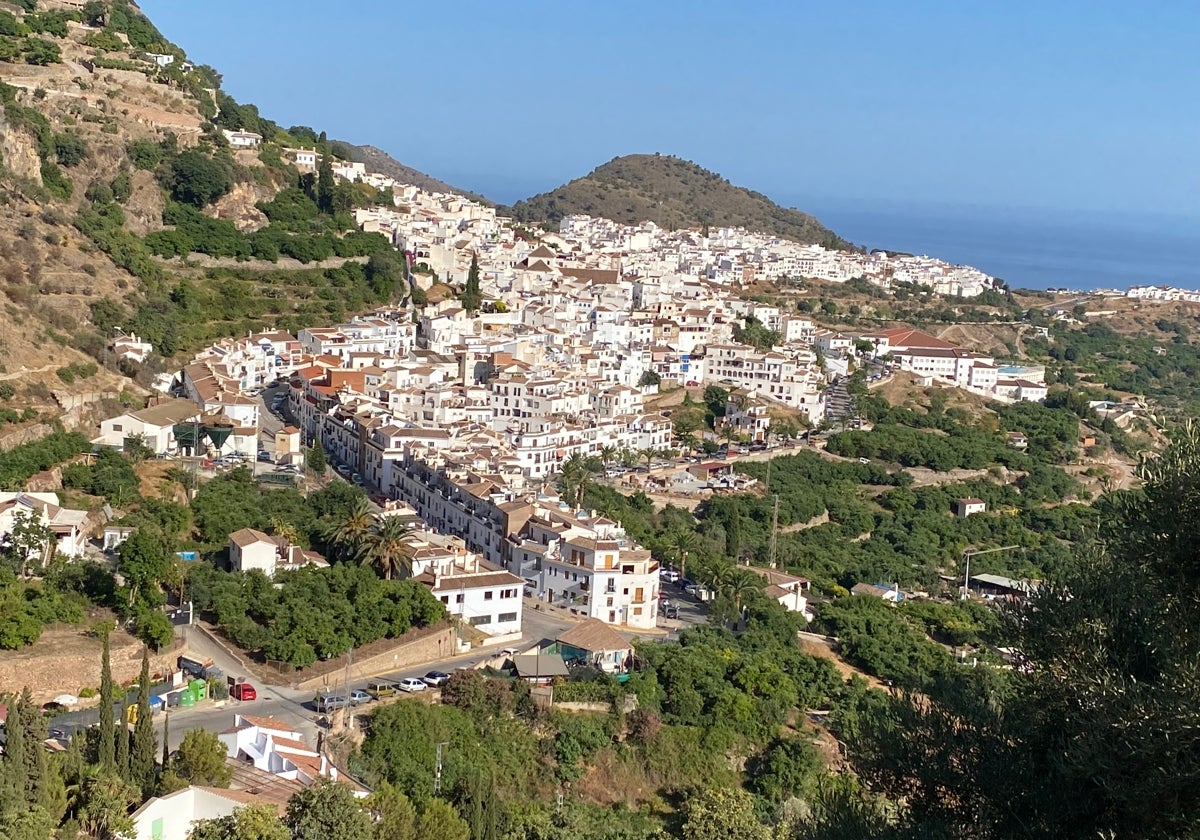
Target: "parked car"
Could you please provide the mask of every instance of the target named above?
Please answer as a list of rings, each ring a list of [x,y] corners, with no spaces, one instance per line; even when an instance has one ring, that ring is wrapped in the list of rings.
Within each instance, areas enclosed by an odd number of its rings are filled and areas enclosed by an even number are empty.
[[[672,583],[677,582],[680,578],[680,574],[676,570],[663,568],[665,569],[660,569],[660,579],[668,583]]]
[[[433,687],[437,687],[445,684],[450,678],[449,674],[439,671],[434,670],[429,672],[422,678],[426,685]]]
[[[366,691],[360,689],[356,689],[349,692],[349,703],[354,706],[369,702],[374,698]]]
[[[357,473],[353,473],[351,479],[354,484],[359,486],[363,486],[364,481],[361,475]]]
[[[664,618],[673,619],[678,619],[679,615],[679,609],[676,605],[669,603],[664,604],[661,613]]]
[[[345,479],[349,480],[352,474],[352,470],[346,465],[338,465],[336,468],[336,472]]]
[[[263,462],[270,463],[274,461],[271,455],[268,451],[263,450],[258,452],[257,457],[258,462]]]
[[[397,685],[400,690],[406,692],[416,692],[426,690],[427,686],[421,679],[413,677],[405,677]]]
[[[243,682],[244,683],[236,683],[231,689],[230,693],[233,698],[240,701],[252,701],[257,699],[256,689],[252,684]]]
[[[392,696],[397,692],[397,686],[393,683],[389,681],[370,681],[367,686],[366,692],[376,699],[380,699]]]
[[[506,658],[510,658],[514,656],[518,655],[518,650],[512,647],[503,649],[499,652],[498,656]]]
[[[313,703],[317,712],[326,713],[339,710],[345,708],[348,704],[348,699],[344,696],[329,694],[315,696]]]
[[[871,462],[869,458],[863,457],[859,457],[857,461],[861,464],[870,464]]]
[[[278,467],[277,468],[276,472],[297,474],[300,472],[300,468],[293,464],[286,464]]]

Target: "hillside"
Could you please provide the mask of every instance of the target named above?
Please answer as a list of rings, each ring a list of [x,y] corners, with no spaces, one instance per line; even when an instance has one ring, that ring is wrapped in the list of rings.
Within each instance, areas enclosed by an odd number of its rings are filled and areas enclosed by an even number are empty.
[[[391,177],[401,182],[413,185],[421,189],[433,192],[454,193],[489,206],[494,203],[485,197],[467,190],[461,189],[399,162],[383,150],[371,145],[357,145],[341,141],[337,141],[350,151],[350,160],[366,164],[369,170]]]
[[[218,338],[260,329],[324,323],[393,299],[397,270],[383,275],[376,264],[393,257],[386,237],[358,232],[351,210],[377,203],[382,197],[374,188],[298,170],[286,149],[321,147],[325,136],[305,127],[283,128],[221,91],[218,71],[190,61],[128,0],[82,4],[71,0],[25,0],[0,6],[0,300],[7,325],[0,340],[0,380],[4,402],[0,416],[0,448],[55,418],[77,429],[91,426],[78,400],[91,405],[147,383],[172,360]],[[156,351],[143,365],[117,359],[107,345],[121,330],[151,341]],[[231,148],[226,131],[256,132],[263,138],[258,148]]]
[[[603,217],[626,224],[635,224],[648,220],[669,229],[709,226],[742,227],[756,231],[767,232],[803,243],[816,243],[832,248],[849,248],[853,245],[819,223],[814,217],[795,209],[780,207],[763,194],[731,184],[728,180],[687,160],[665,155],[638,154],[615,158],[587,175],[551,191],[521,201],[506,211],[520,221],[557,223],[566,215],[581,214]]]

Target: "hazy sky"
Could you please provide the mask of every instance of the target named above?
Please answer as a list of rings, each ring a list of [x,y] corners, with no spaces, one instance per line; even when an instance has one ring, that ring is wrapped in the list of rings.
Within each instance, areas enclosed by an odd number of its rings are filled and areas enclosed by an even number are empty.
[[[1200,108],[1200,4],[1189,2],[1102,2],[1098,0],[893,0],[889,2],[707,2],[703,0],[456,2],[261,0],[140,0],[149,17],[193,59],[221,70],[226,90],[283,125],[306,124],[342,139],[377,145],[408,165],[504,202],[550,188],[621,154],[656,151],[679,155],[788,203],[804,206],[805,198],[854,202],[929,203],[1200,216]]]

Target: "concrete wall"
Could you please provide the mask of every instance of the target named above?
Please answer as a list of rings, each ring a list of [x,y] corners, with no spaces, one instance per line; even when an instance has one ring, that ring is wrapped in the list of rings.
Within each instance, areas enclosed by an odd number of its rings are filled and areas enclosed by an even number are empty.
[[[349,670],[349,678],[352,682],[379,676],[399,670],[452,656],[456,651],[456,636],[452,626],[443,626],[410,633],[389,649],[364,659],[355,659]],[[347,672],[342,659],[342,666],[326,673],[293,682],[292,687],[301,690],[321,691],[327,689],[335,689],[344,684]]]

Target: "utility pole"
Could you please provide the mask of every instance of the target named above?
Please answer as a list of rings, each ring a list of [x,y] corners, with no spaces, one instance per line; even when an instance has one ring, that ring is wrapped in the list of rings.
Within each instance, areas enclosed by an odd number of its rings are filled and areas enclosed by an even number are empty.
[[[443,748],[448,746],[448,742],[441,742],[435,745],[435,762],[434,785],[434,794],[437,795],[441,793],[441,783],[443,760]]]
[[[963,558],[965,567],[963,588],[961,595],[961,600],[966,600],[969,596],[970,564],[970,560],[974,556],[1022,548],[1015,544],[1001,547],[983,550],[975,551],[968,549],[963,551]]]
[[[343,726],[349,726],[352,716],[350,712],[351,706],[349,692],[350,673],[353,656],[353,644],[348,651],[344,677],[344,681],[343,696],[346,701],[343,707]]]

